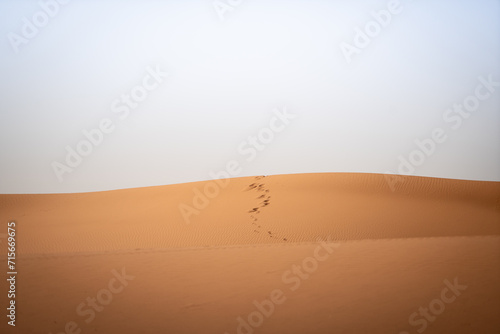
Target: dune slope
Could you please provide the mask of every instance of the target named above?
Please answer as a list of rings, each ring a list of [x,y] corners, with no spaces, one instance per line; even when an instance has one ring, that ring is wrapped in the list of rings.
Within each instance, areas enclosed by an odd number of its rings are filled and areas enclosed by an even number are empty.
[[[384,239],[441,236],[500,235],[500,182],[468,181],[407,176],[393,192],[383,174],[332,173],[328,174],[303,174],[237,178],[218,182],[214,181],[90,193],[31,195],[0,195],[0,221],[17,220],[23,242],[19,247],[19,253],[24,254],[105,251],[181,247],[194,247],[285,242],[309,242],[328,235],[334,240]]]
[[[16,221],[18,251],[16,260],[18,271],[16,284],[17,326],[12,327],[1,321],[1,333],[218,333],[223,334],[250,333],[499,333],[500,326],[500,183],[400,176],[393,192],[385,175],[340,173],[336,174],[308,174],[248,177],[225,180],[90,193],[42,195],[0,195],[0,221]],[[6,305],[7,281],[2,279],[0,286],[2,304]],[[6,259],[1,257],[0,267],[7,268]],[[6,244],[1,242],[2,253],[7,254]]]

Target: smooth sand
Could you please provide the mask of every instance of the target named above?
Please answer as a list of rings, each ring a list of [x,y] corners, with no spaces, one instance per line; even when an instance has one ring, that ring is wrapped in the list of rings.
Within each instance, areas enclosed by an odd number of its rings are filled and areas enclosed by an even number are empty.
[[[229,179],[217,196],[204,203],[199,198],[197,213],[184,220],[179,205],[193,206],[196,190],[216,192],[215,181],[91,193],[50,195],[0,195],[0,220],[5,228],[8,221],[16,220],[18,246],[17,319],[15,328],[6,325],[5,315],[0,327],[3,332],[60,334],[71,320],[77,324],[75,331],[68,325],[67,333],[139,333],[401,333],[499,333],[500,327],[500,183],[403,176],[393,192],[383,174],[336,173],[332,174],[303,174]],[[271,295],[281,291],[280,303],[272,303],[273,313],[260,321],[254,301],[272,300]],[[123,269],[130,278],[121,290],[113,272]],[[454,294],[447,288],[455,279],[463,289]],[[89,297],[98,299],[95,312],[86,304]],[[7,284],[5,280],[0,284],[2,300],[6,301]],[[238,332],[238,316],[255,325],[243,325]],[[436,313],[424,316],[418,308],[429,307]],[[5,256],[0,259],[0,267],[6,268]],[[7,254],[4,241],[1,252]],[[78,315],[77,307],[84,303]]]

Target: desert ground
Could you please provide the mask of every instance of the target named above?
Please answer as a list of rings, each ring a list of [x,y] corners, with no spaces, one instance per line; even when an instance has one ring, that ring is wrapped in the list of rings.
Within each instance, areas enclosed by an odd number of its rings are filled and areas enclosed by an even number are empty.
[[[212,333],[216,334],[303,333],[500,333],[500,182],[459,180],[425,177],[354,173],[318,173],[246,177],[161,186],[87,193],[20,195],[0,195],[1,234],[7,232],[7,222],[16,222],[16,327],[7,325],[8,285],[5,279],[0,284],[0,292],[4,313],[0,333]],[[2,236],[0,266],[7,277],[7,240]]]

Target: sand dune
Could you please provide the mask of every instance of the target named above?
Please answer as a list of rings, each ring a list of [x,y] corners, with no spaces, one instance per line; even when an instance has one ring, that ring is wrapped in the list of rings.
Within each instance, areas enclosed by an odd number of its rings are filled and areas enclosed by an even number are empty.
[[[19,227],[23,242],[19,247],[20,254],[82,252],[181,247],[190,247],[289,242],[310,242],[329,234],[335,240],[383,239],[442,236],[500,235],[500,183],[413,177],[407,177],[394,193],[389,187],[383,174],[326,174],[281,175],[266,177],[247,177],[231,179],[215,198],[209,200],[205,208],[199,210],[192,204],[197,188],[203,195],[206,182],[90,193],[37,195],[0,195],[1,221],[16,220],[22,222]],[[189,223],[183,219],[179,204],[189,205],[199,212],[189,216]]]
[[[31,195],[0,195],[0,217],[3,222],[16,220],[18,245],[17,328],[1,324],[2,331],[22,333],[149,333],[456,333],[499,333],[500,326],[500,183],[443,179],[408,176],[400,179],[394,192],[389,186],[385,175],[376,174],[328,173],[247,177],[215,181],[90,193]],[[2,291],[8,291],[5,281],[0,284]],[[6,261],[2,257],[0,264],[5,269]],[[428,315],[419,307],[430,308]]]

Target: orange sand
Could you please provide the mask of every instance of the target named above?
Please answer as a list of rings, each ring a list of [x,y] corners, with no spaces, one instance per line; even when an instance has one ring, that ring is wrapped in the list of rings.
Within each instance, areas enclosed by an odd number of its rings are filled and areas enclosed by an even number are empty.
[[[207,184],[217,185],[215,181],[90,193],[46,195],[0,195],[0,221],[5,231],[8,221],[16,221],[18,250],[17,309],[16,328],[8,326],[4,311],[0,331],[8,333],[238,333],[238,316],[250,323],[249,316],[254,315],[254,324],[241,327],[239,333],[420,333],[499,333],[500,327],[500,182],[467,181],[407,176],[392,192],[383,174],[305,174],[227,179],[227,185],[186,221],[180,211],[181,203],[192,207],[196,188],[203,193]],[[272,300],[271,294],[281,292],[280,304],[274,302],[269,318],[264,314],[261,322],[254,303]],[[116,274],[123,269],[131,278],[118,293]],[[444,289],[455,280],[465,289],[456,294]],[[0,284],[2,304],[7,306],[7,286],[5,280]],[[96,298],[99,310],[89,311],[87,297]],[[418,314],[420,306],[436,310],[427,317]],[[5,255],[0,260],[0,268],[6,268]],[[3,254],[7,253],[4,240],[0,247]]]

